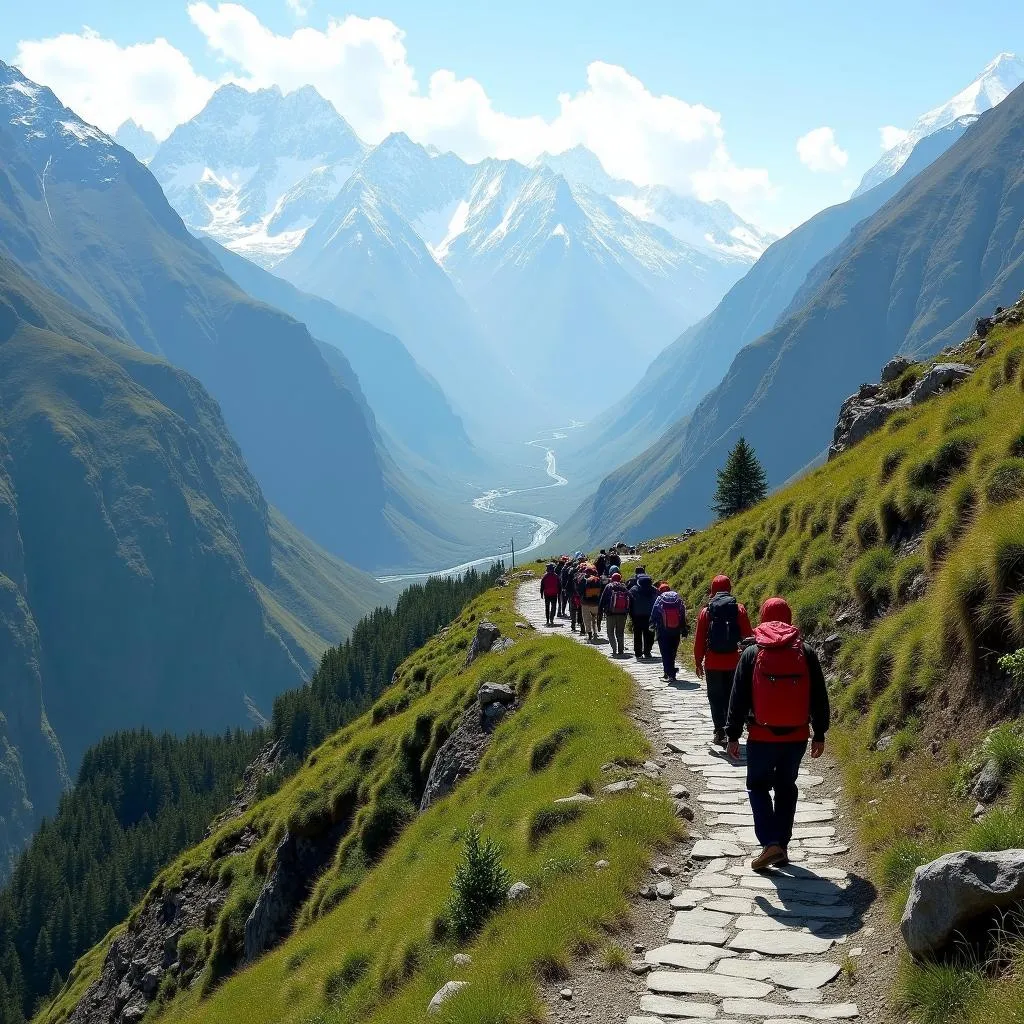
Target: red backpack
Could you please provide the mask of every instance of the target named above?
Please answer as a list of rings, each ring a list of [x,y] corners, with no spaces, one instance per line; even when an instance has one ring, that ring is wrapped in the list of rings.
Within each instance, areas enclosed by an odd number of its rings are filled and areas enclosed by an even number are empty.
[[[753,718],[758,725],[773,729],[797,729],[807,725],[810,719],[811,684],[800,631],[791,625],[780,622],[769,622],[761,625],[755,631],[758,648],[753,672],[752,689]]]
[[[542,582],[543,594],[548,597],[553,597],[558,595],[560,588],[560,582],[558,576],[553,572],[547,572],[543,578]]]
[[[612,614],[627,614],[629,606],[628,592],[623,584],[614,582],[609,604],[609,612]]]
[[[662,595],[661,612],[662,627],[666,630],[673,631],[682,629],[684,610],[681,600],[672,591]],[[672,593],[674,598],[666,600],[668,593]]]

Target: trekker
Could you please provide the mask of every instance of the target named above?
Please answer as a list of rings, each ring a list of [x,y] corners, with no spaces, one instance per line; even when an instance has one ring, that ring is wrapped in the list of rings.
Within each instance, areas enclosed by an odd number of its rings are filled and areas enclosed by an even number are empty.
[[[601,549],[598,557],[593,564],[599,577],[603,577],[606,575],[607,567],[607,554],[605,549]]]
[[[693,651],[697,677],[706,680],[707,695],[711,711],[714,731],[713,743],[726,747],[725,727],[735,670],[740,658],[740,642],[753,635],[747,611],[731,594],[731,579],[725,575],[716,575],[711,584],[710,600],[699,612],[696,628]]]
[[[583,627],[590,642],[596,642],[598,638],[599,606],[604,587],[598,575],[595,567],[590,566],[582,573],[577,589],[581,601],[582,619]]]
[[[607,634],[614,658],[625,654],[624,647],[625,627],[629,606],[629,592],[619,572],[613,572],[607,585],[603,591],[599,607],[598,629],[600,629],[601,615],[607,618]]]
[[[578,625],[581,634],[583,631],[583,622],[581,600],[578,592],[579,578],[582,568],[582,563],[578,561],[573,561],[568,577],[570,617],[571,630],[575,633]]]
[[[633,633],[634,656],[637,661],[652,657],[653,634],[650,627],[650,619],[658,594],[654,587],[653,580],[644,571],[635,576],[628,590],[630,615]]]
[[[607,555],[607,564],[608,572],[610,573],[621,568],[621,558],[617,550],[613,547],[609,551]]]
[[[788,847],[791,840],[798,798],[797,777],[810,738],[812,759],[822,755],[830,722],[829,697],[817,654],[803,642],[800,631],[792,625],[792,612],[784,598],[770,598],[761,606],[759,627],[753,632],[756,643],[745,648],[736,670],[726,726],[729,756],[739,757],[739,737],[747,726],[747,787],[756,837],[763,850],[750,865],[756,871],[789,864]]]
[[[561,586],[554,562],[547,564],[546,571],[540,582],[540,592],[544,600],[546,625],[552,628],[555,624],[554,620],[557,613],[558,603],[558,598]]]
[[[685,610],[682,600],[677,593],[664,583],[664,591],[659,584],[660,592],[653,606],[650,619],[652,625],[656,631],[664,669],[663,679],[667,681],[676,681],[677,671],[675,660],[681,637],[688,634]]]
[[[567,618],[566,611],[569,599],[568,574],[571,564],[568,555],[561,555],[557,569],[559,577],[558,618]]]

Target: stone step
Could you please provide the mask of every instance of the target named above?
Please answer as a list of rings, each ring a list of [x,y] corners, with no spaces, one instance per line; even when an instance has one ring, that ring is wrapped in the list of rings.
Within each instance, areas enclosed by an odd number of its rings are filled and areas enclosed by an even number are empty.
[[[788,962],[773,960],[750,961],[743,959],[723,959],[717,965],[715,972],[732,976],[748,978],[761,981],[769,981],[783,988],[796,989],[817,989],[837,978],[841,969],[840,965],[824,961],[798,961]]]
[[[653,992],[680,995],[709,995],[721,998],[727,997],[760,999],[774,991],[772,985],[761,981],[711,973],[701,973],[677,971],[655,971],[647,976],[648,989]]]

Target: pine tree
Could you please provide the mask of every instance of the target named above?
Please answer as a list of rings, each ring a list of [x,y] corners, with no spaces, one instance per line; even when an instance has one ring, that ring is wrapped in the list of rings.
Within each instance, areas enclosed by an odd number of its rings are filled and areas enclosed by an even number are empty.
[[[729,453],[724,467],[718,471],[713,510],[719,519],[727,518],[753,506],[765,498],[768,491],[766,474],[753,449],[746,441],[744,437],[740,437],[736,444]]]

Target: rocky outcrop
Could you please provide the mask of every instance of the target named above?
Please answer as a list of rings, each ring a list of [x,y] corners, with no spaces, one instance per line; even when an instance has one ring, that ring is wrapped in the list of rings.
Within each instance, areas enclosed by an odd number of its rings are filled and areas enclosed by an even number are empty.
[[[893,398],[885,385],[895,382],[911,364],[906,359],[898,358],[888,362],[882,372],[881,384],[862,384],[858,391],[843,402],[835,428],[828,456],[831,460],[883,426],[891,416],[898,412],[920,404],[959,385],[973,373],[973,367],[963,363],[941,362],[928,367],[907,396]]]
[[[491,622],[483,621],[478,624],[476,634],[467,653],[465,666],[469,667],[478,657],[491,651],[501,636],[501,630]]]
[[[206,831],[207,836],[212,835],[228,822],[238,818],[258,799],[261,785],[279,769],[283,760],[284,750],[283,741],[277,740],[267,744],[245,770],[240,784],[229,806],[211,822]]]
[[[321,835],[303,836],[286,833],[275,853],[274,865],[245,924],[244,935],[244,962],[249,963],[281,941],[291,930],[295,915],[311,890],[313,883],[327,865],[348,825],[346,821],[330,828]]]
[[[916,958],[929,957],[944,950],[963,929],[978,920],[1024,902],[1024,849],[993,853],[960,852],[948,854],[916,870],[901,923],[901,930],[909,951]]]
[[[489,744],[494,730],[500,721],[517,707],[516,694],[509,686],[486,681],[479,689],[476,700],[464,714],[452,734],[439,749],[433,761],[421,801],[420,810],[424,810],[451,792],[462,779],[474,772],[479,765]]]

